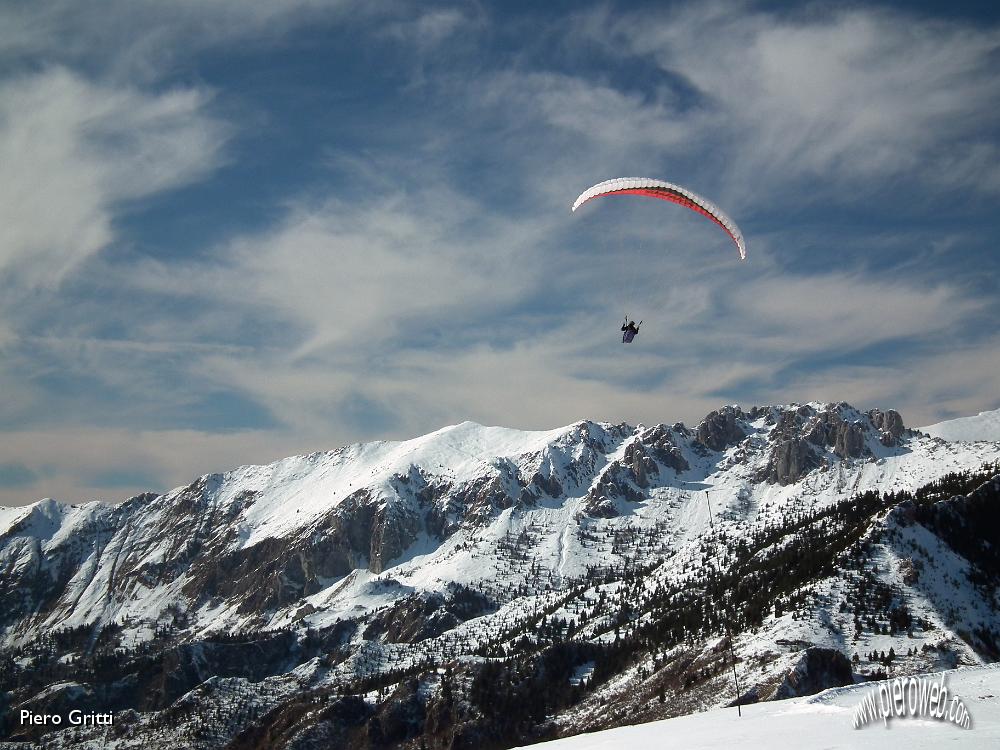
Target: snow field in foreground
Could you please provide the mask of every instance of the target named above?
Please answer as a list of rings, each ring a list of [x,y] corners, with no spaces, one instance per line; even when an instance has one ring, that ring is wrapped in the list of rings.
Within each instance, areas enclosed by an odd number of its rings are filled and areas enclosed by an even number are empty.
[[[536,750],[657,750],[670,747],[698,750],[716,749],[773,750],[784,748],[850,748],[878,750],[940,750],[947,747],[968,750],[1000,748],[1000,663],[955,670],[924,676],[937,683],[942,674],[950,693],[962,701],[972,718],[971,729],[963,729],[943,721],[920,717],[892,718],[886,727],[881,720],[858,729],[853,725],[856,706],[880,683],[866,683],[828,690],[814,696],[761,703],[742,707],[742,717],[732,708],[719,709],[665,720],[570,737],[530,746]]]

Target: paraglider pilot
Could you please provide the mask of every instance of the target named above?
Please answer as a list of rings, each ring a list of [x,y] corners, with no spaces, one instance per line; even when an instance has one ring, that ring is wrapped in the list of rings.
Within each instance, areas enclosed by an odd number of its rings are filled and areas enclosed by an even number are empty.
[[[623,324],[621,328],[623,335],[622,339],[623,343],[631,343],[636,335],[638,334],[638,329],[642,321],[637,326],[634,321],[629,321],[626,316],[627,323]]]

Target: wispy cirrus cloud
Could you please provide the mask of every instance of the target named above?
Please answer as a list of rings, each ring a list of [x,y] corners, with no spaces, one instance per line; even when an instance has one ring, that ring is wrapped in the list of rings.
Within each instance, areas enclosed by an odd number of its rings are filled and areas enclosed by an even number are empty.
[[[145,491],[164,491],[191,481],[198,476],[255,461],[262,462],[279,459],[290,453],[304,453],[313,449],[308,441],[286,435],[279,448],[269,430],[250,430],[213,433],[200,430],[148,430],[128,428],[56,426],[51,428],[0,432],[0,454],[5,456],[5,464],[0,467],[0,489],[6,505],[21,505],[47,497],[76,502],[91,500],[116,501]]]
[[[381,36],[413,46],[424,51],[437,47],[455,34],[473,27],[481,27],[483,20],[472,8],[446,7],[435,7],[431,6],[411,17],[395,20],[385,24],[376,32]]]
[[[153,94],[134,89],[96,85],[65,69],[57,68],[0,82],[0,161],[5,166],[0,175],[0,223],[5,227],[0,242],[0,278],[6,277],[21,290],[56,285],[78,264],[107,245],[114,236],[114,218],[132,202],[196,181],[217,168],[223,159],[228,127],[208,112],[209,93],[201,90],[179,89]]]
[[[716,2],[685,5],[651,18],[648,13],[613,13],[605,8],[577,16],[577,30],[600,43],[609,55],[651,59],[665,72],[686,81],[700,97],[697,107],[676,115],[698,132],[697,141],[714,143],[725,166],[727,189],[754,203],[774,193],[755,189],[763,183],[773,190],[799,189],[804,179],[815,183],[819,195],[831,192],[824,183],[865,193],[877,192],[881,180],[916,178],[942,191],[958,187],[995,192],[1000,156],[994,134],[1000,115],[992,104],[1000,95],[1000,82],[995,73],[995,57],[1000,47],[1000,29],[934,19],[923,19],[896,11],[812,6],[793,13],[760,12],[749,5]]]
[[[204,51],[247,41],[260,45],[277,44],[308,23],[345,22],[358,17],[369,19],[394,10],[396,3],[390,0],[288,0],[278,3],[262,0],[108,0],[98,9],[68,0],[48,0],[44,2],[7,4],[0,9],[0,59],[6,58],[15,65],[42,61],[83,70],[124,83],[146,84],[162,80],[179,68],[191,70],[191,61]]]
[[[969,298],[962,287],[951,283],[924,284],[913,280],[873,279],[867,274],[835,272],[802,276],[787,273],[760,276],[741,286],[734,296],[723,303],[731,314],[728,327],[734,340],[746,342],[763,355],[788,360],[810,355],[858,352],[875,345],[916,338],[924,340],[954,331],[987,305],[983,300]]]

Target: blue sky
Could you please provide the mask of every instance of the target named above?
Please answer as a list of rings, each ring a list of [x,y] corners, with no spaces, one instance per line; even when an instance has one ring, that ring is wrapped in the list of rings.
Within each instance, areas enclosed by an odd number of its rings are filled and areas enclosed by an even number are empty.
[[[76,2],[10,2],[0,5],[0,469],[0,502],[118,500],[138,491],[170,489],[202,473],[358,441],[409,437],[467,419],[524,428],[549,428],[581,420],[693,422],[718,405],[844,399],[860,407],[898,408],[914,426],[1000,406],[1000,354],[997,233],[1000,226],[1000,20],[985,3],[565,3],[561,4],[323,0],[109,0],[99,12]],[[573,198],[594,182],[627,174],[657,177],[688,186],[724,207],[748,237],[750,260],[743,265],[719,228],[678,207],[642,198],[597,200],[571,215]],[[626,312],[646,322],[634,346],[622,347],[617,326]]]

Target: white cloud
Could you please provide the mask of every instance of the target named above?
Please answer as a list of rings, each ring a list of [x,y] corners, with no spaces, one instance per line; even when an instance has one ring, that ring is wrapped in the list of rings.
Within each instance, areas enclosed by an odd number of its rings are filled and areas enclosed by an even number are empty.
[[[0,451],[5,463],[23,467],[37,478],[26,486],[0,488],[0,505],[21,505],[49,496],[67,502],[79,502],[97,499],[117,502],[144,491],[163,491],[191,482],[202,474],[221,471],[250,463],[265,463],[296,453],[306,453],[316,448],[294,435],[283,435],[277,440],[273,432],[251,431],[213,434],[192,430],[150,430],[94,427],[81,428],[62,425],[55,428],[0,432]],[[123,473],[150,475],[150,483],[117,482],[109,486],[100,484],[100,477]]]
[[[183,264],[147,263],[123,272],[121,282],[146,291],[187,296],[244,309],[248,315],[266,317],[286,328],[294,357],[303,357],[330,347],[371,352],[414,326],[439,325],[450,319],[479,318],[496,313],[497,307],[511,303],[535,282],[532,266],[540,262],[533,245],[543,232],[544,222],[526,220],[513,231],[483,206],[470,206],[472,199],[438,184],[425,174],[425,181],[413,195],[397,190],[368,198],[368,189],[358,184],[353,202],[334,200],[321,204],[303,203],[292,205],[278,225],[263,232],[235,237],[215,249],[212,261]],[[463,226],[470,214],[478,216],[474,230]]]
[[[984,307],[983,301],[966,298],[961,289],[947,284],[923,286],[910,281],[883,281],[857,274],[834,272],[807,276],[769,274],[740,285],[726,305],[732,316],[734,337],[753,343],[755,349],[786,360],[817,353],[857,352],[869,346],[913,337],[928,338],[954,329]]]
[[[20,289],[57,285],[67,272],[112,241],[114,215],[126,203],[194,181],[219,166],[227,128],[207,113],[208,95],[198,90],[175,90],[151,95],[134,89],[111,88],[91,83],[60,67],[0,83],[0,179],[0,223],[5,229],[0,241],[0,274],[16,279]]]
[[[826,183],[849,184],[855,192],[867,192],[886,180],[910,176],[951,188],[957,185],[995,190],[998,156],[994,137],[1000,114],[993,104],[1000,96],[994,61],[1000,46],[1000,30],[956,22],[922,20],[906,13],[852,9],[779,15],[729,3],[693,3],[652,18],[647,12],[610,16],[606,11],[579,16],[576,29],[601,42],[609,53],[657,62],[664,72],[686,79],[703,97],[694,114],[677,112],[697,142],[711,141],[722,150],[728,188],[748,203],[773,199],[773,193],[759,190],[759,184],[780,188],[798,185],[799,178],[812,181],[818,194],[829,195]]]
[[[471,26],[478,26],[478,22],[465,9],[449,8],[433,8],[419,13],[414,17],[404,20],[387,23],[380,31],[383,36],[412,44],[425,51],[437,47],[458,32]]]
[[[506,71],[483,81],[483,104],[501,106],[522,121],[537,119],[542,125],[560,129],[588,143],[589,147],[599,149],[607,157],[607,153],[619,154],[623,151],[651,150],[660,151],[685,146],[689,148],[698,126],[698,117],[675,119],[675,103],[666,92],[661,99],[650,99],[637,92],[623,91],[609,84],[566,74],[542,72],[520,72]]]

